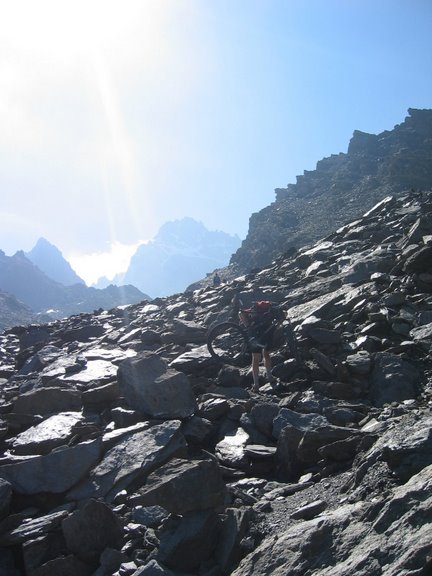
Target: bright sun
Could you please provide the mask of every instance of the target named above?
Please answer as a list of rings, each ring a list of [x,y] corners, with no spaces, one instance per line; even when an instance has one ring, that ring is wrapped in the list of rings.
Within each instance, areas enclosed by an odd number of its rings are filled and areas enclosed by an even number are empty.
[[[3,4],[0,26],[0,42],[6,39],[8,44],[24,54],[32,53],[35,57],[67,61],[79,59],[101,50],[109,50],[111,55],[115,55],[116,47],[127,46],[131,32],[138,27],[144,32],[143,37],[155,42],[157,33],[169,14],[171,3],[158,0],[72,0],[16,0]]]

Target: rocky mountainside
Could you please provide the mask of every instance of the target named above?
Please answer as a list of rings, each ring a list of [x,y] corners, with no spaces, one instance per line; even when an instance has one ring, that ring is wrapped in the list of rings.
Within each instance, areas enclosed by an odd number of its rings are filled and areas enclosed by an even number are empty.
[[[153,297],[165,296],[184,291],[188,285],[216,269],[227,265],[232,254],[236,251],[240,244],[240,239],[220,231],[208,231],[203,224],[190,218],[183,218],[163,225],[154,239],[147,244],[141,245],[131,260],[130,265],[125,275],[118,278],[121,282],[132,284]]]
[[[409,116],[392,130],[383,132],[377,135],[355,131],[346,153],[335,154],[318,162],[315,171],[305,171],[303,176],[297,176],[297,183],[282,189],[276,189],[276,201],[259,212],[251,215],[248,234],[237,252],[231,257],[231,263],[237,270],[247,271],[267,265],[278,255],[294,247],[298,248],[308,243],[315,241],[348,222],[358,217],[388,194],[398,194],[408,189],[427,190],[432,188],[432,110],[408,109]]]
[[[64,257],[59,249],[44,238],[40,238],[32,249],[28,252],[24,253],[27,258],[36,266],[50,278],[66,286],[77,284],[85,284],[84,280],[80,278],[72,268],[68,261]]]
[[[0,249],[0,290],[12,295],[23,304],[31,309],[35,317],[37,313],[48,314],[52,318],[61,318],[83,312],[91,312],[99,308],[108,309],[121,305],[139,302],[148,297],[133,286],[110,286],[102,290],[87,287],[83,284],[75,284],[71,286],[65,286],[51,279],[28,259],[22,251],[18,251],[14,256],[8,257]],[[11,327],[6,321],[7,316],[14,313],[12,309],[6,310],[6,300],[4,310],[5,314],[0,316],[1,325]],[[19,323],[25,323],[29,320],[25,313],[21,318]],[[14,325],[18,319],[16,315],[17,309],[15,308]]]
[[[384,199],[368,213],[291,256],[282,256],[258,274],[244,276],[224,285],[92,314],[83,314],[41,326],[15,327],[0,335],[0,493],[0,573],[10,576],[135,576],[150,575],[181,576],[268,576],[277,574],[295,576],[401,576],[430,574],[432,569],[431,519],[432,501],[432,193],[409,193]],[[248,369],[220,365],[206,350],[207,327],[232,315],[232,298],[240,293],[284,304],[297,336],[300,358],[292,359],[283,345],[273,353],[275,382],[262,381],[258,393],[251,390],[252,379]]]
[[[27,306],[17,300],[13,295],[6,293],[0,291],[0,333],[8,328],[19,325],[24,325],[42,322],[48,322],[52,319],[47,315],[44,316],[36,314]]]

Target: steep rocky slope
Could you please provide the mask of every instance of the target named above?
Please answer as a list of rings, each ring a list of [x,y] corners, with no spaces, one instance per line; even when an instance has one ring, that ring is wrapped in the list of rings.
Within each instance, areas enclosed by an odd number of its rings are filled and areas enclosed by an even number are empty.
[[[99,313],[82,315],[42,326],[12,328],[0,337],[1,444],[0,475],[0,574],[11,576],[82,576],[202,575],[391,576],[431,574],[432,564],[431,521],[432,493],[432,193],[411,193],[385,199],[366,215],[289,257],[281,257],[258,274],[242,277],[217,289],[209,288]],[[206,328],[232,314],[231,298],[240,293],[248,298],[268,297],[285,305],[296,331],[301,358],[295,361],[282,346],[274,354],[274,383],[262,381],[259,393],[252,392],[249,370],[220,365],[207,353]]]
[[[246,271],[267,265],[278,255],[294,247],[298,248],[328,234],[340,226],[358,217],[388,194],[398,194],[408,189],[427,190],[432,188],[432,110],[408,109],[409,116],[392,130],[383,132],[377,135],[355,131],[346,153],[335,154],[318,162],[315,170],[306,172],[297,178],[297,183],[288,185],[286,189],[276,189],[276,201],[259,212],[251,215],[248,234],[237,252],[231,257],[231,263],[238,270]]]
[[[0,332],[1,332],[8,328],[19,325],[50,321],[50,319],[47,315],[43,316],[35,314],[29,307],[20,302],[12,295],[8,293],[0,291]]]

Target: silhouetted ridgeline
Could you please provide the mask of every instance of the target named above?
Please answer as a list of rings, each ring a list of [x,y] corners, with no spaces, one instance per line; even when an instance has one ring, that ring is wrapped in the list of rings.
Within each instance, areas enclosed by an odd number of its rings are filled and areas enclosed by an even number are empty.
[[[84,280],[78,276],[64,257],[58,248],[43,238],[39,238],[35,246],[28,252],[24,255],[36,266],[50,278],[55,281],[66,286],[70,286],[76,284],[85,284]]]
[[[237,269],[244,272],[267,265],[276,257],[293,247],[298,248],[321,238],[345,223],[358,217],[389,193],[395,195],[410,189],[427,190],[432,188],[432,110],[408,109],[409,116],[392,130],[376,135],[355,131],[346,153],[335,154],[318,162],[315,171],[305,171],[303,176],[297,176],[297,183],[288,185],[286,189],[276,189],[276,201],[251,217],[248,234],[242,245],[232,257],[231,262]]]
[[[91,314],[83,314],[41,326],[16,327],[0,336],[0,573],[10,576],[137,576],[157,574],[168,576],[270,576],[278,573],[293,576],[377,576],[426,575],[431,573],[432,441],[432,193],[391,195],[363,216],[289,257],[281,257],[257,274],[220,286]],[[302,363],[291,359],[283,347],[274,352],[275,385],[262,380],[259,393],[251,392],[252,378],[248,371],[218,365],[206,350],[207,326],[231,313],[231,298],[240,292],[281,302],[287,307],[297,334]]]

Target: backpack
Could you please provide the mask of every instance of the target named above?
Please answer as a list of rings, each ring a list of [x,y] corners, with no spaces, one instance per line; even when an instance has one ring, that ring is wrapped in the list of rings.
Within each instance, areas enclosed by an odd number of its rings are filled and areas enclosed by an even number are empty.
[[[252,323],[256,326],[270,326],[274,320],[278,321],[282,321],[285,317],[284,313],[281,307],[274,303],[270,301],[266,300],[258,301],[253,303],[250,310],[251,312],[250,318]]]

